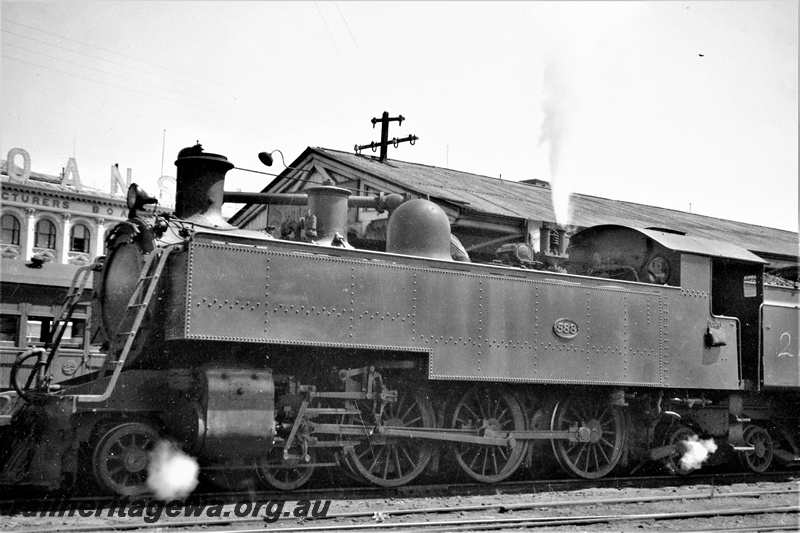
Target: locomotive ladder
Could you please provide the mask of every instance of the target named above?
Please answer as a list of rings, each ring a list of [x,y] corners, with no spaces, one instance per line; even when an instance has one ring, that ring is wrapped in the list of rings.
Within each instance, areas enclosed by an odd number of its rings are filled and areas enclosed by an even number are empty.
[[[60,346],[63,336],[76,308],[83,298],[85,287],[89,278],[90,272],[97,269],[97,264],[93,264],[82,266],[76,272],[63,302],[54,319],[50,332],[48,341],[45,345],[45,349],[50,351],[49,352],[46,364],[43,370],[46,375],[49,371],[50,366]]]
[[[147,256],[140,276],[119,324],[120,330],[110,344],[108,355],[112,359],[107,361],[97,375],[97,381],[106,376],[108,368],[113,367],[114,371],[103,394],[82,394],[74,396],[78,402],[102,402],[109,398],[114,388],[132,347],[158,283],[157,282],[163,270],[167,260],[174,247],[157,248]]]

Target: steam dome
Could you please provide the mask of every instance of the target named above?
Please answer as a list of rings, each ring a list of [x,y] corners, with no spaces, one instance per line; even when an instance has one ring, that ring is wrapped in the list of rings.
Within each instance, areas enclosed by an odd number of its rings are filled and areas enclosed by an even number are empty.
[[[386,251],[390,253],[413,255],[445,260],[451,260],[450,249],[450,224],[446,214],[439,206],[432,202],[422,199],[414,199],[401,204],[392,214],[388,224]]]

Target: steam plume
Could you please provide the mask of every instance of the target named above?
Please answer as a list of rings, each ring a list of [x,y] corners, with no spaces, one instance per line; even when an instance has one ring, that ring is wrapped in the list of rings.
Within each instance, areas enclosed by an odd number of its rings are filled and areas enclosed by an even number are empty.
[[[543,87],[545,95],[543,106],[544,117],[539,140],[540,144],[549,143],[549,160],[551,180],[552,201],[557,223],[565,227],[569,222],[569,209],[570,195],[564,168],[564,153],[568,146],[569,138],[574,128],[572,117],[575,104],[572,94],[573,82],[570,78],[563,62],[552,61],[547,65],[544,72]]]
[[[163,440],[158,442],[155,448],[151,453],[148,468],[148,474],[147,485],[155,494],[158,499],[164,500],[185,499],[194,489],[198,483],[199,465],[195,459],[186,454],[169,441]]]
[[[685,470],[692,470],[701,468],[702,464],[708,459],[709,455],[714,453],[718,447],[713,439],[701,440],[695,435],[693,435],[681,443],[685,451],[680,460],[680,466]]]

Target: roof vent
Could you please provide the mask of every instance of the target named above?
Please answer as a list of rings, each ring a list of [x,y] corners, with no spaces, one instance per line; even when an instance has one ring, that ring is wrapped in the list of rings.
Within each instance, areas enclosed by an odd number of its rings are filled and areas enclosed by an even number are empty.
[[[550,188],[550,184],[548,181],[537,179],[530,179],[526,180],[521,180],[518,182],[542,188]]]

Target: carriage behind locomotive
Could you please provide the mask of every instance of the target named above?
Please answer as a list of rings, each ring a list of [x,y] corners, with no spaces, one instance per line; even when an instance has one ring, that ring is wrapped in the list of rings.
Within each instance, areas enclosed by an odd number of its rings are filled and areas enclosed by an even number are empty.
[[[159,438],[170,438],[201,460],[214,481],[230,486],[251,477],[285,490],[302,486],[318,467],[339,466],[350,476],[388,487],[410,483],[423,473],[453,467],[475,480],[493,483],[551,459],[569,473],[587,478],[603,477],[622,465],[634,467],[655,459],[682,474],[681,441],[700,434],[723,443],[716,460],[738,456],[751,470],[764,470],[775,460],[796,463],[798,418],[797,289],[764,287],[762,259],[740,248],[663,230],[600,226],[573,235],[568,258],[545,250],[536,256],[523,244],[490,265],[451,260],[449,220],[434,203],[391,195],[351,198],[349,191],[327,184],[305,190],[307,198],[264,195],[261,202],[308,202],[300,240],[288,240],[229,226],[221,215],[225,179],[231,164],[222,156],[203,152],[199,145],[180,152],[175,217],[158,216],[152,224],[135,215],[143,197],[133,187],[130,194],[131,218],[109,233],[109,258],[96,268],[97,305],[110,346],[106,364],[99,373],[53,385],[43,374],[58,352],[25,354],[42,362],[25,386],[12,427],[14,440],[6,455],[2,481],[53,488],[67,486],[86,468],[104,490],[125,494],[144,489],[148,453]],[[391,210],[386,252],[356,250],[347,243],[347,205],[371,206]]]

